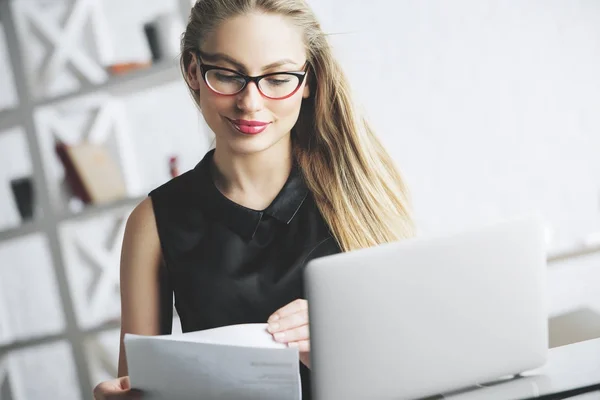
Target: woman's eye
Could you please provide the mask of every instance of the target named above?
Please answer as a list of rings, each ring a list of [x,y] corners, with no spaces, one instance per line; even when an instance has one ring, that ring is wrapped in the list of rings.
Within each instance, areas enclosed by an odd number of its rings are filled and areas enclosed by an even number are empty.
[[[217,73],[216,75],[217,79],[223,82],[228,82],[239,81],[241,78],[238,76],[234,74]]]
[[[290,79],[267,79],[267,80],[269,84],[274,86],[286,84],[290,82]]]

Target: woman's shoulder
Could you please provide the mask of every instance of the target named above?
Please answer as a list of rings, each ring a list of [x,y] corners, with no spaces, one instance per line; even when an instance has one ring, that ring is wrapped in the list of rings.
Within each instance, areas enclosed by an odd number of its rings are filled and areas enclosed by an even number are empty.
[[[194,168],[160,185],[149,192],[149,196],[154,199],[163,200],[171,200],[175,201],[187,195],[193,194],[197,189],[196,185],[200,183],[198,176],[198,171]]]
[[[195,219],[200,214],[204,214],[206,202],[204,193],[206,192],[206,183],[202,176],[201,172],[196,168],[184,173],[172,179],[149,192],[148,196],[151,200],[152,208],[158,225],[165,224],[173,225],[175,227],[185,224],[191,219]]]
[[[147,197],[138,204],[129,215],[127,219],[125,234],[125,240],[129,237],[136,238],[144,237],[144,240],[157,236],[157,229],[155,220],[153,207],[151,198]]]
[[[128,223],[135,226],[144,225],[154,220],[154,213],[152,201],[151,197],[147,197],[139,203],[138,203],[129,216]]]
[[[146,215],[152,214],[163,250],[174,255],[196,244],[201,238],[206,226],[206,201],[204,193],[206,189],[204,181],[200,175],[200,171],[195,168],[170,180],[149,192],[148,198],[141,203],[139,207],[146,209]]]

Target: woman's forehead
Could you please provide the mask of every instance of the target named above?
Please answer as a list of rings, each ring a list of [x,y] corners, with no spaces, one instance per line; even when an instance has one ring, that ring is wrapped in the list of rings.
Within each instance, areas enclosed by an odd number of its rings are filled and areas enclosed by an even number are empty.
[[[234,60],[249,70],[260,70],[271,64],[286,60],[295,62],[299,66],[303,65],[306,59],[306,52],[301,31],[290,19],[278,15],[253,13],[232,18],[223,22],[203,40],[200,51],[207,54],[224,55],[228,58]]]

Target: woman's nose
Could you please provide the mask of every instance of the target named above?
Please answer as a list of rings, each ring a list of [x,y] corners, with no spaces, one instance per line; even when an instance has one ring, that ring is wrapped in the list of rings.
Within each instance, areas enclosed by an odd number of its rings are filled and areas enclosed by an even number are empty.
[[[263,97],[258,89],[257,85],[253,82],[249,82],[245,88],[238,94],[237,105],[239,109],[244,111],[251,112],[255,112],[261,110],[263,106]]]

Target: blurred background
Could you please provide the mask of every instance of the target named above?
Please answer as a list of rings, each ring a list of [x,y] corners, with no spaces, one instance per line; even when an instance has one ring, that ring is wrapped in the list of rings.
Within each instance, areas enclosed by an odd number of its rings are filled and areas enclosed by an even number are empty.
[[[0,399],[88,399],[94,384],[116,375],[119,332],[119,257],[124,224],[130,211],[153,188],[196,165],[211,144],[211,134],[189,96],[178,67],[178,42],[193,0],[0,0]],[[600,2],[593,0],[457,0],[453,1],[309,0],[347,73],[357,98],[411,187],[420,235],[442,235],[532,212],[541,214],[547,222],[550,343],[554,347],[600,336]]]

